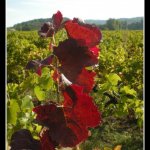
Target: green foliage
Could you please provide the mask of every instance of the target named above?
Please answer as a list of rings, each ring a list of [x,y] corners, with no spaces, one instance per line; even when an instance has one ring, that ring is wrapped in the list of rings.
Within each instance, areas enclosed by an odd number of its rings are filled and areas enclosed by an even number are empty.
[[[129,86],[125,86],[121,88],[120,91],[121,93],[125,95],[128,94],[134,96],[135,98],[137,94],[135,90],[134,89],[130,89],[130,87]]]
[[[7,121],[14,125],[16,124],[17,118],[17,114],[20,110],[19,105],[15,99],[11,99],[10,102],[9,106],[8,104],[7,115]]]
[[[34,106],[32,100],[31,102],[32,98],[30,95],[26,95],[22,100],[22,105],[21,106],[22,110],[27,109],[32,109]]]
[[[126,19],[113,19],[111,18],[107,20],[105,24],[101,25],[98,26],[103,30],[128,30],[126,29],[131,30],[143,30],[143,18],[138,18],[136,19],[135,17],[135,20],[133,19],[134,20],[130,19],[132,20]]]
[[[111,30],[115,30],[119,29],[120,23],[118,20],[112,19],[108,19],[106,23],[106,26],[109,27],[107,28]]]
[[[38,86],[37,85],[34,89],[34,92],[36,96],[39,100],[44,100],[45,98],[45,94],[43,90],[42,92],[42,89]]]
[[[43,39],[39,38],[38,33],[34,31],[30,32],[20,32],[17,31],[13,32],[8,32],[7,35],[7,75],[7,81],[10,83],[20,83],[26,78],[26,74],[25,67],[28,61],[30,60],[37,59],[41,59],[47,56],[50,51],[46,50],[48,49],[49,40],[47,39]],[[36,44],[39,43],[41,44]]]
[[[97,93],[94,93],[93,94],[96,100],[99,105],[104,118],[105,117],[112,115],[119,118],[127,115],[129,119],[133,120],[135,119],[140,128],[143,124],[143,45],[142,32],[138,31],[132,32],[134,31],[113,31],[109,32],[104,30],[103,35],[103,40],[99,47],[101,48],[100,59],[98,69],[99,70],[98,75],[97,82]],[[112,96],[109,96],[103,93],[107,93]],[[100,96],[96,96],[98,92]]]

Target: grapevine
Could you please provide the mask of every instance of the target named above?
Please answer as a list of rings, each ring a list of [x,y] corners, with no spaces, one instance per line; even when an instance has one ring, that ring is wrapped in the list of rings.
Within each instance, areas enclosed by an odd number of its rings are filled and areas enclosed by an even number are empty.
[[[33,109],[33,111],[36,115],[34,122],[42,126],[42,128],[39,134],[39,140],[34,139],[31,134],[29,130],[25,129],[19,130],[12,135],[10,146],[12,150],[17,149],[54,150],[59,147],[74,147],[78,144],[84,141],[88,138],[89,134],[89,129],[94,128],[101,124],[102,120],[101,115],[93,99],[90,94],[95,85],[94,78],[96,76],[96,72],[87,69],[90,67],[94,67],[98,62],[98,58],[100,50],[97,46],[100,42],[102,36],[101,32],[96,26],[87,24],[76,18],[72,20],[63,21],[62,13],[59,11],[52,16],[52,22],[44,23],[38,33],[43,38],[51,38],[50,47],[51,54],[46,58],[42,60],[32,60],[27,63],[26,69],[34,69],[37,74],[41,77],[42,73],[42,68],[49,67],[53,72],[52,77],[54,81],[56,86],[57,102],[52,99],[48,100],[37,105]],[[59,30],[66,30],[67,34],[67,39],[60,41],[58,46],[55,41],[55,36]]]

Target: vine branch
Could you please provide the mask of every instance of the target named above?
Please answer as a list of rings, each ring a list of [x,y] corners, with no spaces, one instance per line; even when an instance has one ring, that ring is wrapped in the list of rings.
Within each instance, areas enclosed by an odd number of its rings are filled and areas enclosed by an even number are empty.
[[[59,104],[60,99],[60,95],[59,84],[59,78],[56,84],[55,83],[56,87],[56,91],[57,97],[57,101]],[[55,55],[55,60],[56,60],[55,64],[57,73],[58,75],[58,68],[59,64],[58,59]],[[56,45],[55,36],[53,34],[52,38],[53,44]]]

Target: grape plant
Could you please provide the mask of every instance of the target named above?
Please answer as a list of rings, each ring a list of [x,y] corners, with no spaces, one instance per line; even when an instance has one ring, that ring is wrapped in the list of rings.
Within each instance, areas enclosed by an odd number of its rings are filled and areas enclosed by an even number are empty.
[[[19,150],[20,149],[50,150],[54,150],[58,147],[74,147],[78,144],[86,140],[90,133],[89,129],[96,127],[102,122],[101,114],[92,97],[90,94],[95,84],[94,78],[97,73],[87,68],[90,67],[94,67],[98,62],[99,51],[98,45],[102,37],[101,31],[95,26],[87,24],[81,21],[77,17],[72,20],[63,21],[63,17],[60,11],[59,11],[52,16],[52,22],[48,22],[44,23],[38,33],[43,38],[50,38],[49,50],[51,51],[51,54],[47,57],[41,60],[31,60],[27,63],[26,68],[28,70],[33,70],[38,74],[37,81],[39,77],[40,78],[44,78],[44,74],[43,70],[49,71],[50,75],[46,79],[52,78],[54,83],[56,95],[55,99],[51,99],[49,96],[45,97],[44,88],[46,89],[48,88],[44,87],[42,89],[40,84],[34,88],[34,92],[36,96],[34,102],[30,103],[31,98],[28,94],[23,101],[29,102],[31,106],[33,104],[33,108],[31,113],[35,114],[32,124],[34,123],[42,126],[39,133],[39,139],[34,139],[29,129],[20,129],[13,133],[10,144],[12,150],[15,149]],[[67,38],[64,40],[57,43],[55,41],[55,36],[59,30],[65,30],[67,34]],[[19,107],[17,109],[16,111],[19,111]],[[47,94],[49,91],[47,90]],[[14,101],[10,101],[13,103]]]

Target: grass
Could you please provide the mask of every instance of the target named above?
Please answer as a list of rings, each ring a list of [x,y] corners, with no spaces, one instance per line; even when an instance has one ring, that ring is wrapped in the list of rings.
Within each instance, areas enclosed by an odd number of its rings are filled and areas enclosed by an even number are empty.
[[[96,128],[91,130],[92,134],[92,136],[87,140],[83,143],[81,144],[80,149],[83,150],[98,150],[113,149],[117,145],[122,145],[122,149],[120,150],[143,150],[143,131],[137,127],[137,125],[135,121],[133,120],[130,121],[125,118],[121,119],[117,119],[110,117],[103,119],[103,124],[100,126]]]

